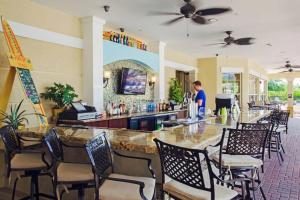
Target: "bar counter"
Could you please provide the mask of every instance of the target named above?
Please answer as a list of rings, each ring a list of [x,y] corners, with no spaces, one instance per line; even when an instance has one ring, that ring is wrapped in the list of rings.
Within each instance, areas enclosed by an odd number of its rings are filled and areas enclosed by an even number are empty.
[[[193,148],[203,148],[212,142],[216,141],[221,135],[223,127],[231,128],[235,127],[237,122],[254,122],[270,113],[269,111],[261,110],[252,110],[254,111],[242,112],[236,118],[229,116],[225,118],[213,117],[208,118],[198,123],[185,126],[181,125],[156,131],[139,131],[124,129],[102,129],[90,127],[80,129],[76,128],[60,127],[50,125],[46,127],[32,128],[24,129],[20,131],[20,134],[24,136],[36,138],[41,138],[52,128],[56,128],[62,140],[65,142],[75,143],[83,145],[95,136],[104,132],[106,133],[113,149],[118,150],[132,151],[142,153],[152,154],[157,152],[153,139],[157,138],[168,143],[184,147]]]

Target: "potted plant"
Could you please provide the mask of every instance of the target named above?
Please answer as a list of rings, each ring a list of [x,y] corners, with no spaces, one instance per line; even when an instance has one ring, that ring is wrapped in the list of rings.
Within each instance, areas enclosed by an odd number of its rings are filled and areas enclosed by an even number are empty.
[[[181,104],[182,103],[184,98],[184,94],[181,86],[179,82],[176,78],[172,78],[170,81],[169,95],[169,99],[171,104],[172,109],[174,110],[174,106],[177,104]]]
[[[47,87],[45,93],[41,93],[41,97],[47,100],[49,100],[55,103],[55,105],[52,110],[53,118],[56,119],[59,113],[63,111],[66,107],[70,105],[78,95],[75,92],[74,88],[68,84],[62,85],[64,84],[54,82],[53,86]]]
[[[22,106],[24,100],[23,100],[16,105],[11,105],[9,109],[9,113],[4,112],[6,111],[0,110],[0,122],[6,125],[10,125],[11,126],[16,130],[21,128],[25,126],[25,122],[27,124],[29,124],[29,122],[26,116],[35,115],[41,115],[37,113],[27,113],[26,110],[21,110],[21,106]]]

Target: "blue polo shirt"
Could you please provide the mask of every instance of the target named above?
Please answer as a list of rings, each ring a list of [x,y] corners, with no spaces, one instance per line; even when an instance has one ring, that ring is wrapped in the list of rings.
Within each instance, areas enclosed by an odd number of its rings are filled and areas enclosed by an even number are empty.
[[[199,108],[197,109],[201,108],[204,108],[205,111],[206,101],[206,96],[204,90],[200,90],[197,94],[195,100],[196,104],[198,101],[198,100],[202,100],[202,105],[197,107]]]

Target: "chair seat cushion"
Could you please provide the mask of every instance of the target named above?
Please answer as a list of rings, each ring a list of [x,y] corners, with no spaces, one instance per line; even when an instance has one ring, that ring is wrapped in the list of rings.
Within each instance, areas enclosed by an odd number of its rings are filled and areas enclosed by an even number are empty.
[[[19,153],[21,154],[17,154],[12,158],[11,163],[11,168],[16,170],[28,170],[43,169],[47,168],[47,167],[46,163],[43,162],[41,153]]]
[[[23,147],[27,148],[26,147],[34,146],[38,146],[42,144],[41,141],[37,140],[33,141],[35,140],[31,140],[33,138],[22,137],[22,138],[30,140],[30,141],[22,140],[21,141],[22,148]]]
[[[174,180],[171,180],[163,185],[163,189],[168,193],[182,200],[211,200],[211,192],[206,191],[194,188],[181,183]],[[221,186],[221,185],[216,184],[214,185],[215,189],[215,199],[218,200],[229,200],[237,196],[239,194],[235,191],[230,189],[225,186]]]
[[[238,155],[222,154],[222,158],[221,165],[227,167],[233,168],[238,167],[259,167],[263,165],[263,161],[261,159],[253,158],[252,156],[246,155]],[[214,161],[219,162],[219,155],[214,155],[213,158]]]
[[[121,182],[117,181],[106,180],[100,188],[99,190],[100,196],[100,200],[140,200],[142,199],[140,195],[139,189],[139,185],[128,183]],[[151,200],[154,194],[155,186],[155,179],[151,178],[143,177],[128,176],[119,174],[112,174],[108,177],[116,178],[134,180],[142,182],[145,184],[143,191],[144,194],[147,199]]]
[[[94,175],[92,171],[92,166],[88,164],[71,163],[67,163],[63,162],[61,163],[60,163],[57,169],[57,174],[58,182],[64,182],[66,183],[71,182],[78,182],[93,181],[94,179]]]

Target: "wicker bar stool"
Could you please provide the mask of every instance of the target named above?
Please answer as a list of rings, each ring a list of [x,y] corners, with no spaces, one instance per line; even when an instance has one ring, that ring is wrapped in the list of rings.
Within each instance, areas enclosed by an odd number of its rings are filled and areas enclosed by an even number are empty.
[[[233,199],[238,196],[238,193],[230,188],[216,183],[218,182],[232,184],[237,181],[242,181],[245,179],[233,180],[229,180],[225,181],[216,176],[211,165],[211,163],[206,150],[190,149],[168,144],[157,139],[154,140],[157,146],[160,157],[162,174],[162,195],[166,194],[177,200],[228,200]],[[167,176],[170,180],[166,180]]]
[[[68,145],[62,142],[57,134],[55,129],[51,129],[48,134],[44,136],[43,141],[46,145],[50,154],[52,159],[50,167],[50,172],[52,176],[54,185],[54,189],[53,193],[57,199],[62,199],[62,195],[64,194],[64,191],[73,190],[78,190],[78,200],[83,200],[85,195],[85,188],[90,188],[94,187],[94,175],[90,163],[68,162],[64,162],[64,154],[63,147],[66,147],[76,149],[84,149],[84,147]],[[58,186],[63,186],[65,190],[61,193]]]
[[[51,176],[48,172],[49,166],[47,162],[45,161],[44,157],[45,153],[41,151],[29,149],[21,149],[20,141],[17,136],[14,130],[11,126],[5,126],[0,129],[0,134],[2,139],[5,146],[5,156],[7,172],[7,176],[10,180],[11,173],[13,172],[17,173],[17,177],[14,182],[12,195],[12,199],[14,200],[18,180],[22,178],[29,177],[31,178],[30,189],[30,196],[25,197],[21,199],[39,199],[39,197],[44,197],[54,199],[54,197],[50,195],[39,192],[39,186],[38,177],[46,175]]]
[[[234,178],[239,177],[245,177],[250,178],[253,186],[249,189],[253,191],[253,197],[255,198],[254,192],[259,188],[261,192],[264,199],[266,199],[265,195],[261,186],[261,181],[259,175],[259,169],[263,164],[264,153],[269,130],[260,130],[224,129],[223,132],[222,137],[219,143],[212,146],[215,147],[220,146],[220,150],[218,155],[214,155],[213,159],[215,163],[219,168],[219,172],[221,176],[229,175]],[[250,198],[250,194],[248,193],[246,198]],[[228,134],[227,142],[225,142],[225,139]],[[239,185],[235,185],[236,187],[240,187]]]
[[[135,157],[123,155],[116,152],[112,152],[114,156],[120,156],[126,158],[130,162],[131,159],[136,159],[145,162],[147,165],[152,177],[141,177],[131,176],[114,173],[114,169],[112,160],[112,156],[109,145],[104,133],[97,136],[86,144],[86,149],[88,153],[93,167],[93,171],[95,176],[95,199],[98,200],[140,200],[154,200],[156,195],[155,190],[155,175],[151,167],[151,160],[147,158]]]

